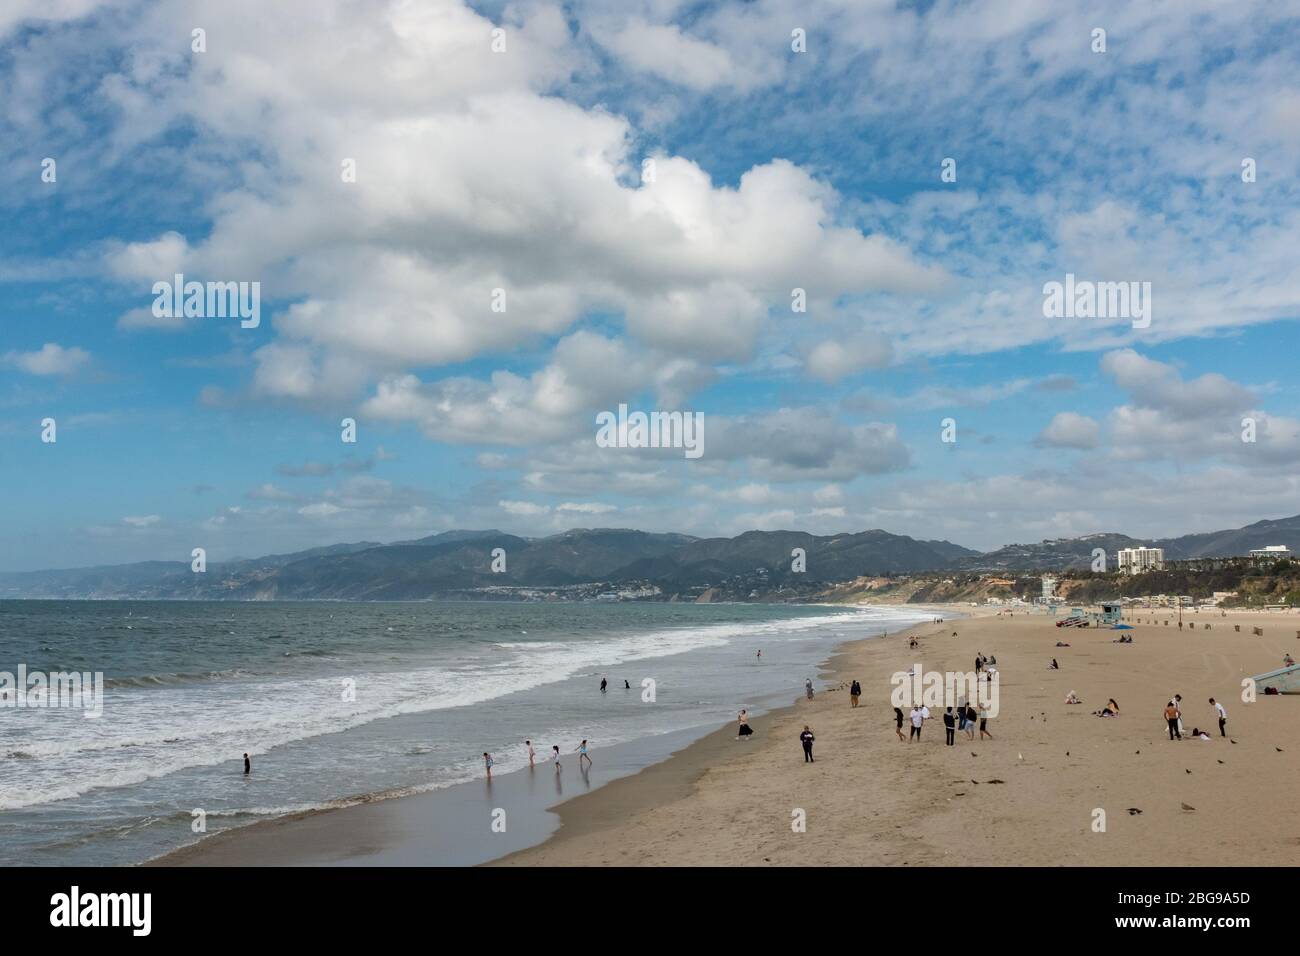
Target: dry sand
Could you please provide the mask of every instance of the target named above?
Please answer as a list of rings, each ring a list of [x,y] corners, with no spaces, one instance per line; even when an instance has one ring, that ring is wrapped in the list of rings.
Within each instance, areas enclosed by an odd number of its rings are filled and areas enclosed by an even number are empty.
[[[1286,651],[1300,657],[1300,615],[1203,612],[1183,616],[1197,627],[1177,630],[1177,611],[1137,611],[1127,614],[1136,620],[1133,645],[1114,644],[1115,630],[1056,628],[1048,616],[1017,611],[1011,616],[979,612],[974,617],[915,628],[921,647],[911,650],[904,635],[856,642],[828,662],[826,678],[863,683],[862,706],[851,709],[847,690],[826,692],[755,721],[754,740],[738,743],[730,726],[703,739],[666,761],[559,806],[563,826],[548,842],[497,861],[499,865],[1296,865],[1300,851],[1300,696],[1260,697],[1256,703],[1242,703],[1241,678],[1278,668]],[[940,711],[926,724],[920,745],[897,740],[890,697],[891,675],[920,661],[923,671],[970,671],[977,651],[996,656],[1000,675],[1000,715],[988,724],[995,739],[968,741],[959,731],[955,747],[945,747]],[[1173,693],[1182,693],[1185,728],[1212,727],[1213,740],[1169,741],[1161,711]],[[816,731],[815,764],[805,764],[797,737],[805,722]],[[1229,739],[1219,739],[1210,696],[1227,707]],[[1113,696],[1122,710],[1116,720],[1091,716]],[[792,832],[792,810],[806,812],[806,832]],[[1105,810],[1105,832],[1093,832],[1096,808]],[[1085,701],[1080,707],[1063,704],[1071,689]],[[1062,669],[1046,669],[1054,656]]]

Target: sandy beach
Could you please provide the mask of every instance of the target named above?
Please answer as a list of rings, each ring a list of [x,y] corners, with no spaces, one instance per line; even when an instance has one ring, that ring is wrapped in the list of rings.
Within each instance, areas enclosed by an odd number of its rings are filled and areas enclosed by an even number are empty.
[[[1188,866],[1295,865],[1300,859],[1300,697],[1262,696],[1249,705],[1241,701],[1241,679],[1280,667],[1284,653],[1300,651],[1300,615],[1209,612],[1186,615],[1180,632],[1175,610],[1136,611],[1132,645],[1115,644],[1112,629],[1058,629],[1044,614],[969,611],[976,616],[914,629],[921,646],[911,649],[905,636],[855,642],[829,662],[827,678],[863,684],[862,706],[852,709],[847,690],[823,693],[765,718],[751,743],[738,743],[728,727],[665,762],[561,805],[562,828],[547,842],[498,861],[503,865],[895,865],[899,866],[1002,865]],[[988,725],[995,739],[945,745],[941,720],[927,722],[920,745],[897,740],[889,698],[891,675],[920,661],[923,671],[971,670],[978,651],[996,656],[1000,675],[1000,715]],[[1183,695],[1184,728],[1213,727],[1212,740],[1169,741],[1161,710],[1174,692]],[[815,764],[805,764],[797,737],[805,723],[816,731]],[[1228,738],[1219,738],[1210,696],[1226,706]],[[1118,719],[1091,716],[1111,697],[1121,706]],[[806,832],[792,832],[792,811],[806,813]],[[1105,832],[1093,832],[1096,809],[1105,810]],[[1084,704],[1063,703],[1072,689]],[[1054,656],[1061,669],[1046,669]]]
[[[966,617],[842,645],[819,675],[825,690],[752,720],[754,739],[738,743],[734,726],[596,754],[597,768],[587,779],[568,773],[562,796],[550,768],[504,776],[495,783],[280,819],[218,835],[154,861],[155,865],[512,865],[517,866],[664,865],[1294,865],[1300,858],[1300,736],[1294,731],[1300,700],[1293,695],[1241,702],[1241,678],[1274,669],[1299,649],[1300,614],[1187,613],[1180,632],[1175,611],[1127,611],[1133,630],[1059,628],[1044,614],[952,607]],[[988,723],[993,740],[956,736],[956,746],[946,747],[940,709],[925,725],[920,743],[898,741],[890,698],[892,675],[919,663],[922,671],[971,671],[977,651],[997,657],[1001,712]],[[1212,727],[1212,740],[1169,741],[1161,710],[1173,693],[1183,694],[1184,729]],[[485,839],[478,830],[496,804],[511,808],[512,833]],[[816,733],[815,763],[805,763],[797,737],[806,723]],[[1228,738],[1219,738],[1210,696],[1228,708]],[[860,707],[851,709],[847,685],[856,678],[864,689]],[[1121,705],[1117,719],[1092,716],[1112,697]],[[803,810],[805,832],[793,831],[794,811]],[[1105,811],[1105,832],[1094,831],[1098,809]],[[1133,636],[1134,644],[1112,643],[1121,632]],[[1084,703],[1063,703],[1072,690]]]

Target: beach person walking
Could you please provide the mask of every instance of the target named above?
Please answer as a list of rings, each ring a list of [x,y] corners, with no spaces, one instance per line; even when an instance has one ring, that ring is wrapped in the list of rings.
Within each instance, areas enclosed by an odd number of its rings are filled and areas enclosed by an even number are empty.
[[[535,767],[535,750],[530,740],[526,740],[525,743],[530,768]]]
[[[919,741],[921,734],[922,725],[925,718],[925,712],[923,708],[915,705],[910,714],[911,728],[909,735],[909,742],[914,738]]]
[[[1169,731],[1169,738],[1172,742],[1176,738],[1182,739],[1182,735],[1179,728],[1179,711],[1175,703],[1171,700],[1167,705],[1164,711],[1164,715],[1168,725]]]
[[[747,722],[747,710],[742,709],[738,716],[738,733],[737,740],[748,740],[753,733],[752,729]]]
[[[901,729],[904,721],[904,715],[900,707],[895,707],[894,709],[896,722],[896,732],[897,736],[900,741],[904,740]]]
[[[1172,703],[1179,709],[1178,720],[1178,729],[1181,735],[1184,731],[1181,710],[1181,701],[1182,699],[1180,694],[1175,694]]]
[[[487,779],[491,780],[493,761],[489,753],[485,752],[483,754],[485,765]]]
[[[993,739],[991,734],[986,730],[988,715],[988,706],[982,702],[979,707],[979,725],[980,739],[982,740],[986,737]]]
[[[803,747],[805,758],[805,762],[815,762],[813,755],[813,746],[815,737],[809,726],[805,725],[803,730],[800,735],[800,740]]]
[[[587,739],[583,739],[577,749],[579,755],[579,763],[581,768],[583,758],[587,760],[589,766],[593,763],[587,752]]]
[[[762,649],[758,649],[756,654],[756,658],[761,660]]]
[[[805,686],[807,700],[811,700],[814,699],[814,690],[811,679],[806,679]]]
[[[248,753],[244,753],[244,775],[248,776],[251,772],[251,762]]]
[[[975,734],[977,717],[977,713],[973,705],[968,701],[965,706],[966,728],[967,738],[973,741],[975,738]]]
[[[630,687],[630,683],[625,679],[625,688],[623,689],[631,689]]]
[[[945,729],[945,744],[953,747],[955,738],[953,707],[948,707],[943,716],[943,721]]]
[[[852,683],[850,689],[851,707],[856,708],[859,706],[859,700],[862,690],[859,682],[855,679]]]
[[[1213,698],[1209,698],[1209,702],[1216,711],[1221,736],[1226,737],[1225,727],[1227,718],[1226,711],[1222,705]]]
[[[559,745],[553,745],[553,760],[555,764],[556,772],[558,773],[562,770],[561,759],[561,755]]]

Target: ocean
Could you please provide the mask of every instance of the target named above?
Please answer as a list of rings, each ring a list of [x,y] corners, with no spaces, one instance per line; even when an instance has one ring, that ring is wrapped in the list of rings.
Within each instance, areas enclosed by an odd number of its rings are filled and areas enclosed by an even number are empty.
[[[540,759],[557,743],[567,758],[585,737],[596,760],[602,747],[731,721],[742,706],[754,712],[791,702],[838,642],[901,628],[931,617],[924,609],[729,604],[428,602],[422,603],[296,603],[0,601],[0,672],[103,672],[103,714],[95,719],[74,708],[0,708],[0,865],[117,865],[138,863],[198,839],[194,822],[201,818],[208,833],[288,813],[446,787],[482,776],[482,752],[492,752],[497,776],[526,765],[524,738],[532,739]],[[243,753],[251,755],[253,774],[243,777]]]

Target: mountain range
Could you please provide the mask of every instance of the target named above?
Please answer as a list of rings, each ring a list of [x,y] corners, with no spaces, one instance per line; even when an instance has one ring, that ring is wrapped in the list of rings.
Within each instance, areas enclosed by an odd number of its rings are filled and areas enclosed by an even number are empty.
[[[1166,560],[1243,555],[1251,549],[1281,544],[1300,552],[1300,515],[1223,531],[1152,540],[1111,533],[1010,545],[984,554],[946,541],[920,540],[879,530],[821,536],[797,531],[751,531],[726,539],[620,529],[577,529],[533,539],[498,531],[453,531],[409,541],[344,543],[292,553],[209,564],[204,573],[194,573],[188,561],[155,561],[109,566],[0,574],[0,597],[76,599],[416,600],[453,596],[593,596],[620,592],[661,597],[693,597],[722,586],[729,595],[770,598],[785,592],[806,591],[808,583],[840,583],[861,577],[943,571],[1045,571],[1089,568],[1094,548],[1104,548],[1111,563],[1118,548],[1144,545],[1164,548]],[[792,551],[804,549],[806,571],[792,570]]]

